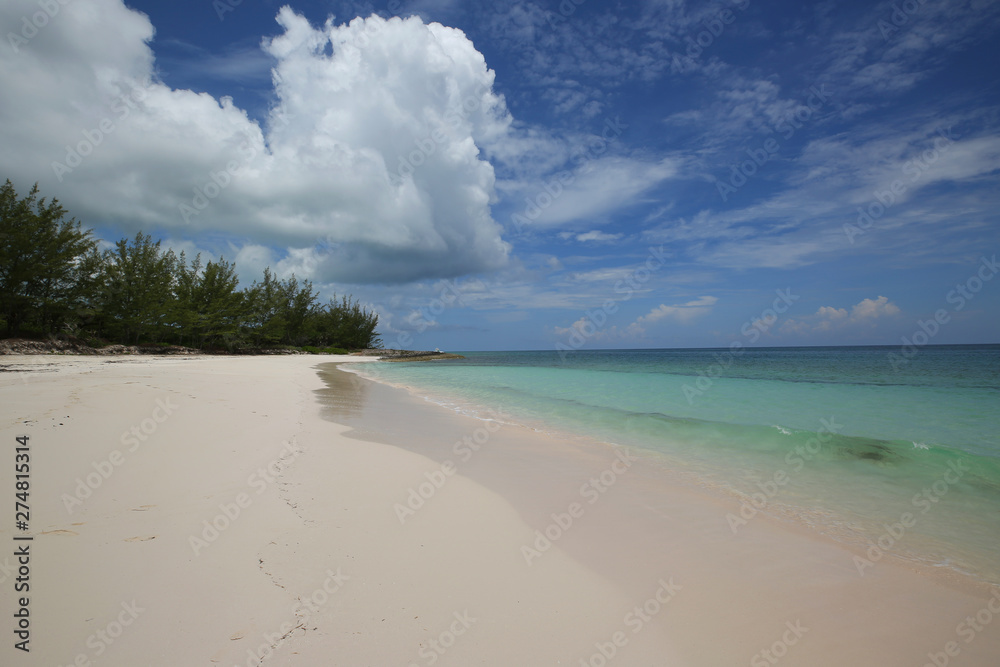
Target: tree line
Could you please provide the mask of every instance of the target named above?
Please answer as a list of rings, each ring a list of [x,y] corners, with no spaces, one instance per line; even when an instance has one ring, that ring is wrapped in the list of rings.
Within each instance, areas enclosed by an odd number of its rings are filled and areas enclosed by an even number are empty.
[[[312,283],[292,276],[281,281],[267,268],[261,279],[240,290],[235,264],[220,259],[202,264],[200,255],[192,259],[161,248],[161,243],[140,232],[132,239],[122,239],[111,248],[100,250],[91,230],[86,230],[54,199],[39,198],[37,183],[26,197],[19,198],[9,179],[0,189],[0,327],[7,337],[60,335],[91,344],[171,344],[235,352],[286,346],[316,350],[377,348],[382,344],[376,329],[379,317],[348,295],[321,303]]]

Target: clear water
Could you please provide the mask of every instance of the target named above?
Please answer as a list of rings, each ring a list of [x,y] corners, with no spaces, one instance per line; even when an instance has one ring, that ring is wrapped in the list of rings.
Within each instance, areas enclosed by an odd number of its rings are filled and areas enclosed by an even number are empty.
[[[578,351],[561,356],[556,351],[466,353],[467,359],[417,363],[374,363],[350,368],[372,379],[405,386],[434,401],[484,418],[500,408],[506,419],[541,429],[581,435],[655,452],[662,465],[713,491],[732,494],[746,503],[742,519],[759,511],[806,524],[837,539],[870,548],[874,567],[882,553],[950,569],[993,583],[1000,583],[1000,345],[927,346],[902,365],[893,365],[889,353],[899,356],[899,348],[863,347],[722,349]],[[731,525],[737,533],[744,525],[730,516]]]

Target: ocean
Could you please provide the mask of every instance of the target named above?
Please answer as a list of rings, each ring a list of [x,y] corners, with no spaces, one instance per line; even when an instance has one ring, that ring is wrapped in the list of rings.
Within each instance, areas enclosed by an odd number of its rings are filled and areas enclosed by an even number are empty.
[[[664,470],[664,484],[672,479],[738,499],[740,509],[725,518],[737,534],[760,512],[801,525],[856,547],[855,564],[861,574],[887,556],[940,568],[984,582],[1000,585],[1000,344],[963,346],[774,348],[483,352],[463,352],[465,359],[407,363],[352,364],[350,370],[376,381],[405,387],[433,403],[483,419],[501,419],[539,430],[636,448]]]

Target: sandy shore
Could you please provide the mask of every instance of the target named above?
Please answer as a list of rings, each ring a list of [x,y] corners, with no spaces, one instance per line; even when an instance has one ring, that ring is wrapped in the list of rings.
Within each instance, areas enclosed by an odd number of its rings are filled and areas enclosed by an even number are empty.
[[[0,660],[3,665],[706,665],[1000,665],[1000,595],[881,560],[860,575],[852,551],[759,516],[734,535],[724,517],[738,508],[679,484],[638,453],[561,440],[513,426],[461,417],[393,389],[338,371],[319,375],[320,357],[79,358],[0,357],[3,443],[0,477],[13,497],[16,436],[30,437],[30,541],[15,542],[14,505],[0,524],[1,615],[8,620]],[[17,547],[30,544],[30,654],[15,650]]]

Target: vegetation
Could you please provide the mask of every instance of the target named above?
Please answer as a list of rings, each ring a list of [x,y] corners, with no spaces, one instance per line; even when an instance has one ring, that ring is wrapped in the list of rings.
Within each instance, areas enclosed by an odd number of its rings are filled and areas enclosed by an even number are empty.
[[[350,349],[382,347],[376,328],[378,317],[347,295],[320,305],[311,281],[299,281],[294,275],[281,281],[265,268],[262,280],[240,290],[235,265],[221,258],[203,265],[199,256],[190,261],[140,232],[131,240],[119,240],[112,249],[100,251],[91,231],[83,229],[75,219],[65,220],[66,212],[56,200],[39,199],[37,185],[21,200],[9,180],[0,189],[0,328],[7,337],[60,335],[84,340],[96,346],[110,342],[129,344],[174,344],[233,352],[291,346],[312,352],[343,353]]]

